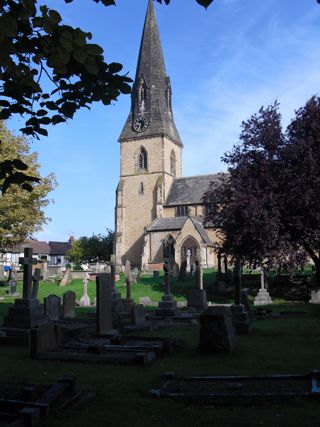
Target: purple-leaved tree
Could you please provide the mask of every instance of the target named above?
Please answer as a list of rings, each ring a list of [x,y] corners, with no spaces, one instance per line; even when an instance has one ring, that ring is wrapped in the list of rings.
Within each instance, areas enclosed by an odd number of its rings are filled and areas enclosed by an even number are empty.
[[[320,195],[320,155],[320,98],[314,96],[299,110],[284,133],[282,129],[278,103],[262,109],[243,124],[239,142],[234,146],[231,152],[225,154],[223,160],[228,166],[228,174],[221,174],[220,186],[212,184],[204,197],[204,201],[211,208],[207,210],[206,221],[218,229],[221,240],[215,244],[216,251],[253,266],[293,268],[304,264],[308,254],[314,262],[316,270],[316,286],[320,289],[320,264],[319,253],[320,231],[320,212],[317,206]]]

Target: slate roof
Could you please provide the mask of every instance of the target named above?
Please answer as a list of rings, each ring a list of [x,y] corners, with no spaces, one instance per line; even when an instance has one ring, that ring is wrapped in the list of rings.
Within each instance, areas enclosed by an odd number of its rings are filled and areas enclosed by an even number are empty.
[[[218,173],[217,174],[203,175],[188,177],[176,178],[173,182],[165,204],[165,206],[172,206],[194,204],[201,204],[204,193],[208,190],[209,186],[212,181],[218,185],[220,181],[219,182],[219,178],[224,174]]]
[[[65,255],[67,251],[71,249],[71,245],[72,246],[70,242],[57,242],[49,241],[49,244],[51,249],[50,254],[53,255]]]
[[[180,230],[182,229],[188,217],[184,216],[185,217],[179,217],[161,218],[154,220],[152,224],[148,227],[146,231],[149,232],[167,231]],[[203,218],[201,217],[194,217],[188,216],[194,224],[197,230],[203,239],[206,244],[211,245],[213,244],[209,237],[202,224]]]
[[[179,135],[174,122],[171,105],[171,89],[170,80],[166,72],[161,43],[153,4],[153,0],[149,0],[140,47],[135,80],[132,91],[131,100],[131,110],[120,136],[119,141],[163,135],[167,136],[179,145],[182,145]],[[136,133],[132,127],[135,118],[140,115],[146,117],[149,123],[148,127],[144,132]],[[139,92],[142,80],[144,83],[144,88],[145,100],[142,108],[139,102]]]
[[[31,240],[26,241],[26,242],[11,249],[12,252],[20,253],[24,253],[24,248],[32,248],[34,254],[39,254],[43,255],[50,254],[50,248],[49,244],[45,241]]]

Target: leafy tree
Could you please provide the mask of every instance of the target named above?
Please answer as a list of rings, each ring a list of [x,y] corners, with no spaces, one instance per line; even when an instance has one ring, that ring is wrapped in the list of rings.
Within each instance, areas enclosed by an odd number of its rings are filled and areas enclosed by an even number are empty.
[[[94,234],[90,237],[86,237],[84,236],[73,242],[71,250],[67,254],[69,260],[72,262],[79,263],[106,262],[110,260],[110,255],[112,254],[113,246],[113,241],[114,233],[111,229],[107,229],[107,235],[98,234],[96,235]]]
[[[317,287],[320,287],[320,266],[318,249],[320,240],[320,213],[317,207],[320,194],[320,170],[317,166],[320,160],[320,99],[314,96],[299,110],[284,133],[281,127],[281,119],[278,103],[262,109],[243,124],[239,142],[230,153],[225,154],[223,161],[228,164],[228,174],[221,176],[220,185],[211,185],[203,200],[211,207],[206,216],[206,221],[218,229],[221,239],[216,245],[216,250],[251,265],[280,266],[287,268],[304,264],[307,253],[315,262]]]
[[[82,246],[82,242],[80,238],[79,240],[75,240],[72,242],[72,246],[70,250],[67,252],[66,256],[68,260],[69,261],[77,265],[80,265],[83,259],[84,253],[83,247]]]
[[[24,241],[34,233],[40,230],[42,225],[47,221],[44,214],[43,209],[49,202],[47,195],[56,185],[54,174],[52,174],[40,180],[39,170],[39,166],[36,153],[30,153],[29,145],[25,138],[13,136],[6,128],[4,122],[0,121],[0,158],[6,158],[9,162],[14,159],[15,164],[20,168],[20,163],[29,165],[30,172],[40,183],[34,186],[31,181],[26,185],[33,186],[33,191],[29,192],[16,185],[12,185],[0,199],[0,252]],[[0,179],[0,187],[4,184],[5,180],[2,176]]]

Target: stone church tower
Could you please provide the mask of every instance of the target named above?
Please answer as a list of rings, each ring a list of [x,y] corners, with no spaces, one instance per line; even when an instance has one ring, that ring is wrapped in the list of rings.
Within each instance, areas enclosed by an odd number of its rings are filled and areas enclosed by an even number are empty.
[[[174,122],[172,110],[172,94],[170,80],[166,73],[165,66],[154,8],[153,1],[149,0],[144,26],[137,66],[136,75],[131,98],[131,110],[119,138],[120,146],[120,178],[116,193],[115,222],[115,246],[114,250],[117,266],[123,265],[128,258],[132,265],[141,266],[145,232],[147,227],[156,219],[163,217],[163,207],[174,179],[181,176],[181,156],[182,144]]]

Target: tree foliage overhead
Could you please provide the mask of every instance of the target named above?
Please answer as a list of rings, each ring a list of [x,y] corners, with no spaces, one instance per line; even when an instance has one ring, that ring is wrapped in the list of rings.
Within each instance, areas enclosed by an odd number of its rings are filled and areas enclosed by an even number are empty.
[[[4,122],[0,122],[0,158],[6,158],[9,162],[14,161],[16,165],[17,160],[23,164],[28,164],[30,173],[41,183],[34,185],[30,180],[28,184],[34,187],[32,192],[26,191],[18,185],[11,185],[4,195],[0,196],[0,251],[4,250],[24,241],[40,230],[42,225],[46,222],[46,218],[44,214],[43,209],[49,202],[47,195],[56,185],[54,175],[50,174],[49,176],[40,178],[39,171],[39,166],[36,153],[30,153],[28,142],[23,138],[13,136],[6,128]],[[4,181],[3,176],[0,180],[0,186],[2,186]]]
[[[295,117],[284,132],[281,127],[281,119],[278,103],[262,109],[243,124],[239,142],[231,152],[225,154],[223,160],[228,166],[228,174],[222,176],[220,185],[211,184],[204,200],[211,208],[205,219],[220,231],[221,241],[216,244],[216,250],[253,265],[260,264],[291,267],[304,264],[307,255],[311,257],[315,263],[317,275],[317,285],[320,286],[320,264],[319,257],[320,227],[320,212],[318,205],[320,194],[320,104],[320,98],[313,96],[305,106],[297,111]]]
[[[118,74],[122,70],[122,65],[114,62],[108,64],[104,61],[103,50],[100,46],[90,43],[91,34],[70,26],[62,24],[62,19],[59,13],[43,5],[37,10],[37,0],[26,0],[18,2],[14,0],[1,0],[0,5],[0,43],[1,47],[0,56],[0,105],[3,109],[0,113],[0,119],[7,119],[13,114],[18,114],[29,117],[21,131],[26,134],[36,137],[40,135],[47,135],[46,125],[51,124],[55,125],[72,117],[78,109],[89,106],[93,102],[100,101],[107,106],[122,93],[130,93],[129,78]],[[47,85],[42,84],[44,80],[51,82],[51,88],[47,91]]]
[[[107,228],[107,235],[97,234],[98,235],[93,234],[91,237],[87,237],[83,236],[76,240],[72,244],[72,248],[68,251],[67,256],[69,261],[78,264],[83,263],[104,262],[108,262],[112,253],[114,232]]]

